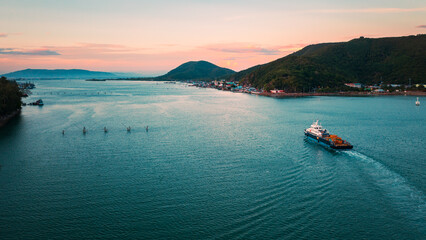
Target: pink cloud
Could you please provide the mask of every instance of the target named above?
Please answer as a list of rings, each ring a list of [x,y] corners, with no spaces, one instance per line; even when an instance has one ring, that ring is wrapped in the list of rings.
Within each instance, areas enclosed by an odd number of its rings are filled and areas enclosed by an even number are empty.
[[[89,43],[81,42],[76,44],[79,46],[89,48],[116,48],[120,49],[123,48],[127,48],[123,45],[115,44],[105,44],[93,43]]]
[[[252,54],[265,55],[280,55],[280,50],[276,48],[267,48],[252,44],[237,43],[233,43],[229,44],[216,44],[199,47],[208,50],[221,52],[228,53]]]
[[[282,52],[290,52],[288,51],[292,52],[297,51],[305,47],[310,44],[301,43],[299,44],[291,44],[279,46],[276,48],[278,49]]]
[[[419,26],[415,26],[418,28],[426,28],[426,25],[417,25]]]
[[[133,48],[122,45],[114,44],[109,44],[87,43],[76,43],[75,45],[65,46],[44,46],[45,48],[49,48],[54,49],[61,52],[64,56],[79,55],[83,55],[87,56],[92,55],[104,55],[122,53],[128,53],[137,52],[142,49]]]
[[[48,49],[40,49],[24,50],[12,48],[0,48],[0,54],[6,55],[60,55],[59,53]]]
[[[2,38],[4,38],[8,36],[6,33],[0,33],[0,38],[4,37]]]

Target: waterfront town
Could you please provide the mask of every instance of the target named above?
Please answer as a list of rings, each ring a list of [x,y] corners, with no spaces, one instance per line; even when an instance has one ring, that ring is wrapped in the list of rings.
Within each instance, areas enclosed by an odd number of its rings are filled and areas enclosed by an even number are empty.
[[[332,92],[326,91],[323,88],[319,87],[307,92],[287,92],[282,89],[273,89],[269,90],[255,88],[250,85],[241,85],[238,83],[230,82],[223,79],[209,82],[203,81],[196,81],[194,82],[188,81],[189,86],[204,88],[212,88],[224,91],[229,91],[237,93],[246,93],[265,96],[276,97],[287,97],[310,96],[331,96],[338,95],[342,96],[365,95],[418,95],[422,96],[426,95],[426,84],[415,84],[411,85],[397,84],[391,84],[367,85],[359,83],[345,83],[345,90],[343,91]]]

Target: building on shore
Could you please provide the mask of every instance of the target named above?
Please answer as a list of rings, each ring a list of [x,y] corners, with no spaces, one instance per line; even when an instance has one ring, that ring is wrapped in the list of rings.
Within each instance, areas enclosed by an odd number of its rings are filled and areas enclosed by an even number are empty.
[[[356,88],[362,88],[363,87],[361,83],[345,83],[346,86]]]

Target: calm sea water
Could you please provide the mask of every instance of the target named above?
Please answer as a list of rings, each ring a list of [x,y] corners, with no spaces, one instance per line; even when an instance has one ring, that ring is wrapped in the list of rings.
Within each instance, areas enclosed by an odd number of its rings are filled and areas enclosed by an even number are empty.
[[[34,93],[26,102],[42,98],[46,105],[42,107],[32,106],[24,107],[22,116],[0,131],[0,239],[135,239],[139,238],[186,239],[423,239],[426,233],[426,127],[426,99],[421,97],[422,106],[415,107],[415,97],[316,97],[277,99],[205,89],[198,89],[179,84],[116,81],[90,82],[76,80],[38,81]],[[351,142],[355,146],[353,151],[331,151],[306,140],[302,131],[319,118],[325,128]],[[84,126],[90,131],[85,135],[81,134]],[[132,127],[130,134],[125,130],[127,125]],[[110,130],[107,134],[103,132],[104,125]],[[144,131],[147,124],[150,132]]]

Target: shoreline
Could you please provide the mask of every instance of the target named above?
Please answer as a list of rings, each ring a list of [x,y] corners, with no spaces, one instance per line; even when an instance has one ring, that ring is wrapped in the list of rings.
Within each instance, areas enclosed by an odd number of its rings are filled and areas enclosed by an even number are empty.
[[[19,110],[16,110],[8,115],[0,117],[0,128],[4,126],[11,120],[17,116],[21,113],[21,109],[17,109]]]
[[[362,97],[375,96],[407,96],[405,95],[412,96],[426,96],[426,92],[412,91],[409,91],[405,92],[394,92],[390,93],[386,92],[384,93],[362,92],[348,92],[326,93],[274,93],[264,92],[256,95],[278,98],[294,97],[298,97],[319,96],[346,96],[351,97],[358,96]]]
[[[403,91],[383,92],[357,91],[335,92],[294,92],[290,93],[286,92],[274,93],[265,91],[261,92],[263,90],[257,90],[251,91],[251,87],[237,88],[230,89],[229,87],[225,88],[221,86],[209,84],[199,83],[195,83],[191,84],[187,83],[187,86],[201,88],[209,88],[218,90],[223,91],[227,91],[235,93],[244,93],[248,94],[268,97],[279,98],[301,97],[320,96],[340,96],[357,97],[380,96],[426,96],[426,91]]]

